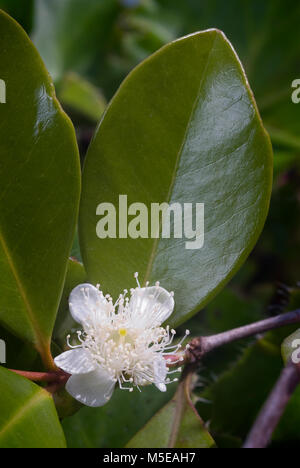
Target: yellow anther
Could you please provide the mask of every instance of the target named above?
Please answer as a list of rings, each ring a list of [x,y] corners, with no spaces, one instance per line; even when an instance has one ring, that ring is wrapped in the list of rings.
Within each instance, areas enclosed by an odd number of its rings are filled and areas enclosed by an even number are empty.
[[[125,337],[127,334],[127,330],[123,328],[120,328],[119,330],[119,334],[120,336]]]

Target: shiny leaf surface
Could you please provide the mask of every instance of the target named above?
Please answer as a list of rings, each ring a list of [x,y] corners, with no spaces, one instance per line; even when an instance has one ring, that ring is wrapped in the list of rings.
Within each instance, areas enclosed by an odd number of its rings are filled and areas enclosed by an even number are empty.
[[[80,186],[80,170],[77,146],[73,126],[62,110],[55,96],[53,85],[45,68],[37,52],[29,39],[19,25],[4,13],[0,11],[0,49],[1,53],[0,74],[6,85],[6,104],[0,104],[0,214],[0,322],[14,333],[35,345],[47,361],[51,334],[54,323],[74,234]]]
[[[237,271],[253,247],[263,226],[268,209],[272,174],[272,153],[269,139],[263,127],[251,92],[241,65],[230,44],[220,31],[211,30],[191,35],[167,45],[136,68],[124,82],[108,107],[89,149],[84,169],[79,231],[83,258],[89,279],[114,295],[133,285],[130,279],[134,271],[139,271],[141,282],[160,280],[164,287],[175,292],[176,311],[172,318],[172,326],[182,323],[207,303]],[[126,229],[126,218],[117,223],[116,238],[99,239],[96,234],[96,225],[101,218],[95,214],[98,204],[109,201],[120,215],[119,198],[121,194],[128,195],[127,204],[143,202],[150,212],[150,203],[205,203],[205,220],[204,247],[191,250],[186,248],[186,238],[172,238],[173,220],[171,224],[171,238],[144,238],[151,230],[135,238],[120,238],[119,228]],[[134,218],[128,215],[128,222]]]

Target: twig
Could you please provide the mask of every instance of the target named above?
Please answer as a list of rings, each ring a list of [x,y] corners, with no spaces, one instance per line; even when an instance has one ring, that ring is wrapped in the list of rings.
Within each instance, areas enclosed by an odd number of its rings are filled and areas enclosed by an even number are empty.
[[[269,398],[265,404],[252,429],[245,443],[244,448],[263,448],[267,446],[278,423],[290,398],[300,381],[300,367],[290,362],[283,371]],[[187,347],[186,356],[185,360],[187,364],[184,370],[185,375],[192,371],[206,354],[213,350],[229,343],[274,329],[300,322],[300,309],[241,327],[222,333],[210,336],[194,338]]]
[[[281,375],[269,397],[262,409],[249,434],[243,448],[265,448],[269,443],[273,433],[279,422],[289,400],[296,388],[300,382],[300,371],[298,366],[290,362],[281,373]]]
[[[62,375],[62,371],[54,372],[38,372],[26,371],[11,369],[9,369],[10,371],[22,376],[30,380],[38,382],[53,382],[58,380]]]
[[[204,356],[211,351],[224,345],[229,343],[274,329],[300,322],[300,309],[257,322],[222,333],[205,337],[198,337],[193,339],[188,346],[186,359],[189,363],[194,364],[199,363]]]
[[[58,390],[65,385],[70,376],[70,375],[65,372],[61,370],[54,372],[35,372],[10,369],[10,371],[22,376],[32,381],[37,382],[45,382],[49,384],[45,389],[51,393],[55,393]]]

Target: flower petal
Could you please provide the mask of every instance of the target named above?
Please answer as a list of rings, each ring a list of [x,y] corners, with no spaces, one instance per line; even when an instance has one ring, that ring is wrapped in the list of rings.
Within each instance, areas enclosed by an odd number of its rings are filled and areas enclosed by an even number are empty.
[[[159,326],[172,314],[174,307],[174,300],[171,294],[163,288],[158,286],[152,286],[154,287],[136,288],[132,295],[129,305],[130,309],[132,325],[137,327],[144,328]]]
[[[165,392],[166,390],[166,385],[165,383],[168,370],[165,359],[163,357],[160,359],[158,359],[154,361],[154,382],[156,386],[160,391]]]
[[[115,386],[115,382],[106,371],[102,369],[98,369],[87,374],[74,375],[70,377],[66,385],[66,389],[75,399],[88,406],[93,407],[100,407],[107,403],[111,397]]]
[[[83,326],[87,320],[92,318],[96,315],[98,319],[105,318],[109,305],[108,301],[107,301],[102,292],[92,285],[85,283],[77,286],[71,293],[69,299],[70,312],[76,322],[80,322]]]
[[[61,354],[54,359],[55,364],[61,369],[70,374],[84,374],[93,371],[96,367],[91,358],[88,351],[82,348],[76,348],[78,349],[73,349],[65,352]]]

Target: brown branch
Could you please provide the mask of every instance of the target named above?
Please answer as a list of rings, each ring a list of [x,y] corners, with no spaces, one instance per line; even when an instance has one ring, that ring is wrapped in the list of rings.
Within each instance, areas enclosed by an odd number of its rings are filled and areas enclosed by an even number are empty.
[[[290,398],[300,382],[300,367],[290,362],[283,371],[269,398],[265,404],[254,425],[245,443],[244,448],[263,448],[267,446]],[[194,371],[196,367],[204,356],[211,351],[229,343],[278,328],[300,322],[300,309],[284,314],[231,330],[211,336],[194,338],[189,344],[187,348],[185,361],[187,365],[184,370],[184,375]]]
[[[222,333],[210,336],[194,338],[189,344],[186,351],[185,363],[188,364],[185,368],[183,374],[185,376],[190,373],[193,369],[207,353],[219,347],[234,341],[287,325],[300,322],[300,310],[296,310],[279,316],[261,321]],[[33,381],[40,382],[48,382],[47,390],[52,393],[64,385],[70,376],[61,370],[50,372],[32,372],[16,370],[10,370]],[[178,360],[178,356],[169,356],[170,365],[174,364]]]
[[[243,448],[263,448],[267,447],[279,422],[287,404],[296,388],[300,382],[300,370],[298,366],[290,362],[282,372],[280,377],[270,395],[267,401],[263,407],[248,436]]]
[[[241,327],[218,334],[205,337],[198,337],[193,339],[188,346],[186,359],[189,363],[194,364],[198,363],[209,352],[226,344],[274,329],[300,322],[300,309],[274,317]]]
[[[51,393],[54,393],[58,390],[65,385],[70,376],[70,375],[65,372],[61,370],[54,372],[35,372],[10,369],[10,371],[22,376],[32,381],[37,382],[45,382],[49,384],[45,389]]]
[[[52,382],[57,381],[60,376],[62,375],[62,371],[54,372],[38,372],[26,371],[11,369],[9,369],[10,371],[22,376],[30,380],[38,382]]]

